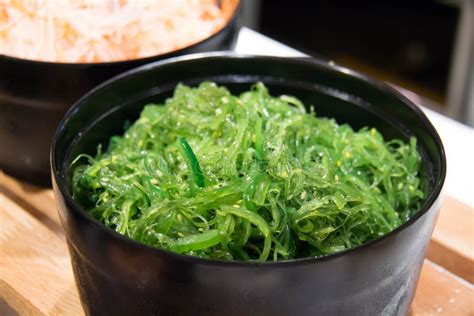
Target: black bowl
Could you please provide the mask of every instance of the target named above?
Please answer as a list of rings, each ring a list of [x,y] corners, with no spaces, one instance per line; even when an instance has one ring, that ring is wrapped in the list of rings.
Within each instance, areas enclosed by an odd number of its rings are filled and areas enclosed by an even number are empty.
[[[121,75],[105,83],[79,100],[69,111],[59,127],[52,146],[52,179],[62,224],[65,230],[74,272],[82,303],[87,314],[117,314],[140,315],[152,314],[175,315],[311,315],[317,314],[384,315],[404,315],[408,311],[441,203],[440,194],[446,172],[445,157],[439,136],[424,114],[412,103],[387,85],[370,79],[346,69],[315,60],[244,56],[225,54],[199,54],[159,62],[144,66]],[[423,156],[423,184],[428,192],[428,198],[417,214],[406,223],[383,237],[359,247],[330,256],[269,263],[216,261],[181,255],[146,246],[129,239],[107,228],[93,219],[70,197],[70,165],[73,158],[80,153],[94,154],[98,143],[107,144],[110,135],[122,133],[124,121],[136,119],[144,104],[151,101],[162,101],[170,95],[178,82],[194,85],[205,80],[212,80],[229,88],[235,93],[248,89],[253,82],[262,81],[268,86],[272,94],[290,94],[299,97],[306,104],[315,104],[317,115],[335,117],[339,123],[346,122],[357,128],[367,125],[376,126],[387,138],[416,136]]]
[[[239,1],[233,0],[226,0],[234,12],[224,28],[208,38],[185,48],[168,53],[140,59],[114,62],[81,64],[42,62],[15,58],[0,54],[0,169],[14,176],[38,185],[50,185],[49,162],[49,153],[52,137],[61,119],[72,104],[80,97],[97,85],[105,80],[125,71],[150,62],[184,54],[229,49],[236,32],[236,15]]]

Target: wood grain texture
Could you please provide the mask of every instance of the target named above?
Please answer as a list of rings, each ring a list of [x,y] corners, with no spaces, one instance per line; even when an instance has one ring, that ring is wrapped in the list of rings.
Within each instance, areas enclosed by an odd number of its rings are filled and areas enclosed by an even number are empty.
[[[0,296],[21,315],[83,315],[73,278],[63,232],[60,225],[51,189],[40,189],[20,182],[0,172]],[[442,208],[428,253],[429,258],[437,263],[425,262],[409,315],[445,315],[474,316],[474,294],[473,286],[440,266],[442,266],[459,275],[469,277],[473,267],[472,247],[473,243],[471,224],[474,219],[472,209],[452,199],[448,198]]]
[[[38,187],[21,182],[7,175],[0,170],[0,192],[7,196],[46,226],[62,239],[64,239],[64,234],[60,222],[59,217],[52,190]]]
[[[438,220],[428,249],[427,256],[430,260],[445,268],[453,273],[474,284],[474,208],[447,196],[440,212]]]
[[[23,209],[4,195],[0,195],[0,296],[21,315],[79,315],[83,314],[73,277],[69,258],[65,242],[49,229]]]
[[[443,268],[429,261],[425,261],[418,284],[414,300],[411,306],[410,315],[422,316],[437,315],[470,316],[474,316],[474,290],[472,284],[458,278]]]

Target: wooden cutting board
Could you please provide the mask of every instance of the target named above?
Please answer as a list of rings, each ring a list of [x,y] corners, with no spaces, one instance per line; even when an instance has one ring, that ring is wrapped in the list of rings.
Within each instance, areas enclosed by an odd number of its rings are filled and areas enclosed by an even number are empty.
[[[22,315],[83,315],[73,276],[65,241],[65,237],[59,221],[52,191],[38,188],[25,184],[5,175],[0,170],[0,302],[4,301],[9,307],[0,304],[0,316],[6,313],[15,314],[11,309]],[[428,252],[428,258],[424,264],[413,303],[409,315],[474,315],[474,291],[473,287],[474,275],[474,209],[448,197],[443,206]]]

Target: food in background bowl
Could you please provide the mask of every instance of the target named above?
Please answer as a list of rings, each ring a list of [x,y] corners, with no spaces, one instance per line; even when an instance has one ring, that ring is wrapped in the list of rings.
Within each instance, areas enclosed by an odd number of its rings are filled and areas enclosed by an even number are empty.
[[[42,0],[29,1],[21,0],[5,0],[0,3],[0,53],[24,59],[53,62],[74,63],[108,62],[143,58],[166,53],[191,45],[208,37],[220,30],[231,16],[233,9],[228,1],[204,0],[137,0],[111,0],[103,1],[69,0],[58,1]]]
[[[139,0],[135,1],[24,1],[0,0],[0,160],[1,170],[22,180],[45,186],[50,186],[49,161],[49,151],[53,134],[60,120],[70,106],[82,95],[100,83],[120,73],[144,64],[162,59],[185,54],[229,49],[235,34],[239,4],[239,0],[222,0],[217,2],[226,24],[212,34],[194,43],[189,42],[183,38],[190,45],[164,53],[159,53],[143,58],[135,58],[117,61],[112,61],[116,56],[98,56],[105,61],[92,63],[76,62],[44,61],[32,60],[42,50],[51,51],[52,55],[56,54],[54,48],[56,44],[51,42],[55,32],[72,32],[74,29],[65,28],[43,30],[44,21],[40,21],[38,27],[29,31],[36,34],[27,33],[12,37],[9,31],[14,30],[17,20],[12,21],[12,25],[4,23],[12,11],[13,17],[22,16],[38,3],[46,6],[26,19],[36,19],[40,13],[43,18],[47,16],[44,8],[85,3],[91,6],[103,7],[123,4],[140,7],[162,4],[166,1]],[[80,30],[84,37],[76,37],[78,50],[60,49],[55,57],[66,57],[73,52],[80,53],[71,59],[81,60],[82,50],[87,46],[84,40],[94,38],[90,43],[93,47],[82,57],[93,58],[96,54],[94,47],[100,49],[101,54],[120,53],[116,50],[103,50],[101,45],[122,40],[111,35],[107,42],[102,38],[95,38],[101,32],[108,32],[109,28],[103,30],[83,29],[84,25],[90,25],[95,23],[82,16],[68,19]],[[117,29],[124,26],[120,21],[116,23],[105,17],[96,18],[97,23],[113,23],[112,28],[118,28],[110,34],[121,34],[125,36],[129,30]],[[23,39],[31,36],[32,45],[41,39],[48,34],[48,42],[42,42],[29,49],[24,47]],[[158,30],[153,34],[157,40],[168,38],[166,34],[157,34]],[[4,55],[2,51],[16,47],[17,51],[12,51],[12,56]],[[62,21],[63,15],[50,22],[47,27],[53,27],[54,23]],[[167,0],[174,8],[176,3],[184,3],[184,0]],[[154,14],[145,12],[143,16],[151,16]],[[211,2],[193,1],[198,4]],[[18,58],[13,56],[23,56],[30,59]],[[6,9],[8,4],[15,7]],[[170,40],[178,40],[171,35]],[[13,41],[6,43],[7,38]],[[26,48],[24,52],[20,47]]]
[[[386,142],[375,128],[363,128],[356,132],[348,124],[338,125],[333,119],[319,118],[307,112],[300,100],[290,96],[272,97],[263,83],[256,83],[251,90],[237,96],[211,82],[205,82],[195,89],[179,84],[173,96],[160,105],[147,105],[136,122],[127,129],[124,135],[112,137],[107,150],[102,153],[102,146],[96,156],[80,155],[76,158],[72,185],[74,198],[101,222],[120,233],[151,246],[200,257],[227,260],[284,260],[329,254],[355,247],[386,234],[405,222],[417,212],[424,198],[419,175],[421,157],[416,148],[416,138],[412,137],[408,144],[398,138]],[[78,163],[83,158],[88,159],[86,164]]]

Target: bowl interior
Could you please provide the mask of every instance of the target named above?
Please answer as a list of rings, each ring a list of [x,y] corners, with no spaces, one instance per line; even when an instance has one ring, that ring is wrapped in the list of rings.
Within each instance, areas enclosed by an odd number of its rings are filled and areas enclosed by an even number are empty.
[[[95,156],[98,143],[107,146],[110,136],[124,133],[124,122],[133,122],[147,103],[160,103],[171,96],[176,85],[180,82],[190,85],[196,85],[203,81],[210,80],[227,87],[233,93],[238,93],[249,89],[253,83],[260,81],[266,84],[272,95],[286,94],[295,96],[302,100],[306,106],[313,105],[317,115],[335,118],[338,123],[347,123],[356,129],[366,126],[376,127],[387,140],[394,138],[406,139],[411,136],[417,137],[423,161],[422,168],[422,185],[428,193],[428,198],[423,208],[425,212],[439,193],[444,177],[444,154],[440,140],[433,127],[419,109],[408,100],[386,85],[371,80],[345,69],[331,66],[324,62],[305,59],[292,59],[272,57],[251,57],[208,54],[204,56],[184,57],[147,65],[115,78],[101,86],[81,99],[68,113],[59,128],[53,146],[53,170],[57,170],[56,179],[63,182],[65,190],[69,189],[71,172],[71,163],[78,154],[85,153]]]

